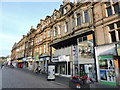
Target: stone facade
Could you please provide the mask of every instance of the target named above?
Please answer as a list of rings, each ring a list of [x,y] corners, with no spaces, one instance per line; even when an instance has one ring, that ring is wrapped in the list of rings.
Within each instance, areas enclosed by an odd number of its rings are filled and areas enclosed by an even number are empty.
[[[49,24],[50,26],[50,16],[46,16],[45,20],[42,20],[41,18],[40,22],[41,20],[40,24],[37,25],[37,29],[34,41],[35,41],[34,44],[34,57],[36,58],[37,55],[35,54],[38,53],[39,59],[40,60],[36,60],[36,67],[35,67],[36,69],[38,65],[42,67],[41,68],[43,72],[47,72],[47,68],[48,64],[50,61],[50,49],[49,45],[51,41],[51,30]]]
[[[31,28],[30,33],[27,34],[26,39],[27,37],[25,44],[25,57],[31,58],[31,65],[32,63],[35,70],[39,64],[40,65],[42,70],[42,71],[47,72],[47,66],[49,62],[54,62],[56,65],[55,73],[61,75],[66,76],[81,75],[81,71],[83,71],[89,75],[90,71],[88,69],[92,70],[93,75],[94,79],[96,77],[95,72],[96,65],[95,56],[95,51],[94,47],[101,45],[104,45],[118,42],[120,39],[120,17],[119,13],[120,9],[120,2],[112,2],[114,1],[108,2],[86,2],[82,1],[76,2],[76,0],[74,0],[74,4],[68,0],[66,3],[66,0],[63,0],[63,3],[57,11],[56,8],[51,16],[46,16],[45,20],[41,19],[39,24],[37,26],[37,30]],[[15,48],[13,48],[12,53],[12,57],[15,57]]]

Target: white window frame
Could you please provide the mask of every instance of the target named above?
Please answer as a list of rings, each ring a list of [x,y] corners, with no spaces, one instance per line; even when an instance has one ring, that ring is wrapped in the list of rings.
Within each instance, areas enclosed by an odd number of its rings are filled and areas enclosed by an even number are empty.
[[[40,54],[42,54],[42,47],[40,45]]]
[[[60,25],[58,25],[58,35],[62,34],[61,33],[60,29]]]

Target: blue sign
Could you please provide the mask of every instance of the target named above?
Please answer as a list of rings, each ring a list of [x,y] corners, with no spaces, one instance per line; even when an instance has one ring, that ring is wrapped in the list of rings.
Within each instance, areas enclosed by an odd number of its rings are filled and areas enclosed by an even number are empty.
[[[43,58],[43,60],[46,60],[46,58]]]

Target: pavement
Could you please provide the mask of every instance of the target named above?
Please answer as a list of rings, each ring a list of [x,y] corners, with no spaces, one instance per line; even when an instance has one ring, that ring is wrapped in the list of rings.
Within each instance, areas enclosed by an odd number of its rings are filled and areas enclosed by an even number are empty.
[[[44,76],[35,75],[35,73],[29,72],[28,74],[28,71],[21,70],[19,69],[3,68],[2,71],[2,86],[3,90],[5,88],[64,88],[69,89],[67,88],[71,89],[66,85],[61,83],[58,83],[54,81],[47,81],[46,77],[45,79]]]
[[[90,88],[120,88],[116,86],[106,85],[95,82],[95,83],[90,85]],[[55,81],[59,83],[63,83],[68,86],[69,86],[69,82],[70,78],[67,77],[57,76],[55,77]],[[25,69],[15,68],[24,72],[25,72],[39,76],[47,79],[47,75],[45,74],[37,74],[27,69]]]
[[[70,78],[63,77],[57,76],[55,79],[55,81],[47,81],[47,75],[45,74],[37,74],[27,69],[15,68],[8,68],[6,69],[2,69],[2,88],[64,88],[66,90],[66,89],[71,90],[69,89],[74,90],[70,88],[69,87],[69,82]],[[99,90],[104,89],[114,89],[112,88],[119,90],[120,88],[115,86],[106,85],[100,84],[96,82],[96,83],[90,85],[90,89],[92,90],[96,90],[96,88],[101,89]]]

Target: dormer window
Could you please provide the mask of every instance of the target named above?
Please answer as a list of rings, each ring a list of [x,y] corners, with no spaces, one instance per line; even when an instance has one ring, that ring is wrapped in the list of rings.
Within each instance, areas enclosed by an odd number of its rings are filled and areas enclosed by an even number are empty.
[[[66,6],[65,11],[65,15],[68,11],[68,8]]]
[[[43,23],[42,29],[42,31],[45,26],[45,23]]]
[[[57,12],[55,15],[55,18],[57,18]]]

